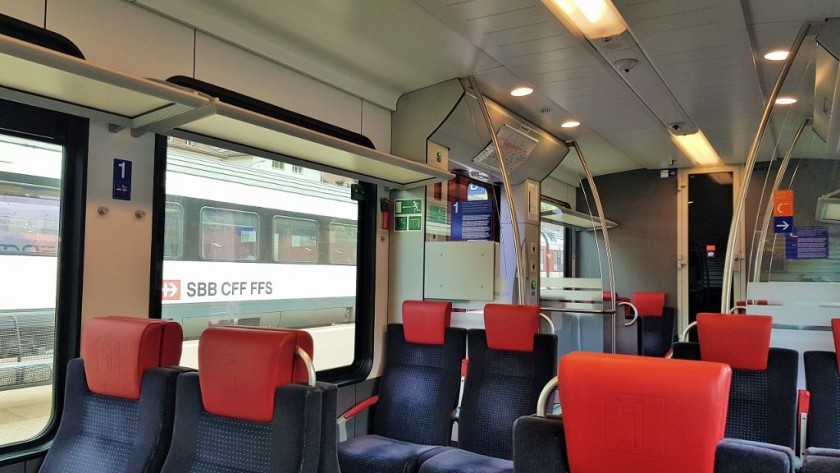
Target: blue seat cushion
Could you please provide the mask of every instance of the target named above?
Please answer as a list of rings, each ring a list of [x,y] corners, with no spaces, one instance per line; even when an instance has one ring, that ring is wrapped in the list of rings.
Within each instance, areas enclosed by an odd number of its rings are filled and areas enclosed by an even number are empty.
[[[340,443],[338,447],[339,464],[342,471],[381,473],[406,473],[417,472],[423,462],[437,453],[446,450],[447,447],[424,445],[400,441],[376,435],[365,435]]]
[[[420,469],[420,473],[513,473],[514,470],[512,461],[482,455],[458,449],[450,448],[443,452],[437,454],[423,463]]]

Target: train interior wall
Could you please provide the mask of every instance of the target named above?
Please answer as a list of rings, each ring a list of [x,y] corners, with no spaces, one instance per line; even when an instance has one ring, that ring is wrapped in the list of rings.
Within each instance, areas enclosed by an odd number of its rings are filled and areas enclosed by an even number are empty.
[[[264,58],[249,51],[128,2],[96,0],[52,0],[36,1],[0,0],[0,11],[27,22],[50,29],[72,40],[91,62],[139,76],[163,80],[176,75],[188,76],[221,86],[364,135],[371,139],[378,150],[391,152],[391,111]],[[105,123],[91,121],[84,271],[83,319],[104,315],[148,316],[151,249],[154,137],[133,138],[128,131],[110,134]],[[115,157],[134,161],[132,201],[123,203],[111,199],[111,165]],[[374,364],[370,377],[375,378],[380,371],[383,336],[387,322],[387,290],[376,293]],[[377,287],[388,288],[389,235],[386,230],[377,234],[376,273]],[[346,408],[371,394],[375,379],[340,390],[339,409]],[[2,473],[31,471],[22,463],[0,468]],[[107,207],[108,213],[103,217],[97,213],[98,207]],[[135,217],[138,210],[145,214],[142,218]],[[363,414],[356,422],[367,422]],[[380,188],[381,197],[388,195]]]

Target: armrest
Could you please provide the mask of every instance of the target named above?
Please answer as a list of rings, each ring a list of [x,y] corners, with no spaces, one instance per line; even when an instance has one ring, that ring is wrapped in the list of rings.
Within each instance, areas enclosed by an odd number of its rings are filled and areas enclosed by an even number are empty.
[[[810,392],[807,390],[799,390],[798,403],[798,423],[799,439],[797,452],[801,455],[807,448],[807,426],[810,403]]]
[[[808,448],[803,455],[803,464],[801,469],[801,473],[835,473],[840,470],[840,450],[821,448]]]
[[[715,461],[715,473],[795,473],[795,454],[790,448],[771,444],[735,439],[724,439],[718,444]]]
[[[525,416],[517,419],[514,424],[513,439],[514,443],[513,454],[514,470],[518,473],[530,473],[563,472],[569,471],[566,449],[565,434],[562,418],[556,417],[549,417]]]
[[[379,397],[377,394],[358,403],[339,416],[336,422],[339,432],[339,441],[342,442],[348,439],[346,423],[351,419],[362,412],[363,412],[378,402]]]

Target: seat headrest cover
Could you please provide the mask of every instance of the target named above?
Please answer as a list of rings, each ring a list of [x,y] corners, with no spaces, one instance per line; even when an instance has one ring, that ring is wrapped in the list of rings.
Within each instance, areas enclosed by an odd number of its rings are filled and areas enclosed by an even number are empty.
[[[570,471],[577,473],[609,472],[614,473],[673,473],[713,473],[717,443],[724,437],[732,369],[723,364],[706,362],[592,353],[575,352],[561,358],[558,378]]]
[[[259,422],[271,422],[274,416],[275,393],[278,387],[292,382],[292,378],[297,337],[295,333],[279,330],[232,327],[207,328],[201,336],[199,347],[199,377],[204,409],[211,414]]]
[[[486,304],[484,310],[484,318],[487,342],[490,349],[525,352],[533,352],[534,335],[539,333],[540,317],[540,308],[535,306],[496,304]]]
[[[762,371],[767,369],[769,355],[772,320],[772,316],[756,315],[698,314],[698,334],[702,360],[729,364],[734,369]]]
[[[451,302],[435,301],[414,301],[408,300],[403,302],[402,308],[403,328],[406,341],[410,343],[436,345],[443,345],[446,329],[450,327],[452,307]]]
[[[284,331],[294,335],[296,342],[296,346],[304,350],[314,362],[314,344],[312,336],[309,332],[303,330],[283,328],[276,328],[232,325],[226,327],[233,328],[240,328],[252,330]],[[294,367],[292,379],[292,383],[305,383],[309,382],[309,376],[306,364],[302,358],[295,356]]]
[[[85,363],[85,373],[89,391],[97,394],[135,400],[140,399],[143,374],[147,369],[178,364],[183,340],[182,330],[179,324],[169,321],[122,317],[99,317],[87,321],[84,327],[81,346],[81,356]]]
[[[654,316],[661,317],[663,314],[666,294],[662,292],[634,292],[634,304],[636,307],[640,316]]]
[[[836,318],[831,320],[831,326],[837,360],[838,372],[840,372],[840,318]]]

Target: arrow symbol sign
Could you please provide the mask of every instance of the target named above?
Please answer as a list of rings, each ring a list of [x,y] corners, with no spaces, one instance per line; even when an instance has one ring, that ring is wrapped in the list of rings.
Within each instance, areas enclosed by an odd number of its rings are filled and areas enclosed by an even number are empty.
[[[164,280],[162,286],[162,300],[180,300],[180,290],[181,280]]]
[[[776,228],[780,229],[783,231],[789,230],[787,229],[790,228],[790,224],[786,221],[782,220],[780,223],[776,224]]]
[[[792,233],[794,230],[793,217],[774,217],[774,233]]]

